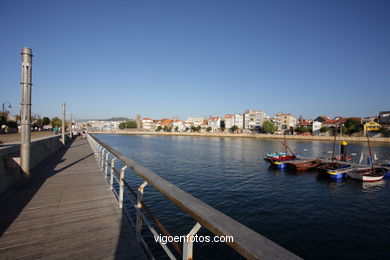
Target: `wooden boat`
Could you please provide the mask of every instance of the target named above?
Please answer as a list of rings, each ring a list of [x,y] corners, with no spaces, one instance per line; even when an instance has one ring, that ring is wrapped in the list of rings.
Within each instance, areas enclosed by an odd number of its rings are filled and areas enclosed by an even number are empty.
[[[285,146],[286,151],[283,153],[269,153],[263,158],[267,161],[270,162],[272,166],[275,166],[279,168],[285,168],[286,166],[285,162],[288,161],[290,161],[296,159],[297,157],[291,150],[287,145],[286,141],[286,137],[284,134],[284,143],[280,141],[279,142]],[[290,153],[287,152],[290,151]]]
[[[298,171],[304,171],[316,168],[317,167],[321,164],[321,160],[319,159],[314,159],[312,160],[299,160],[295,162],[293,161],[291,161],[287,163],[287,167],[294,169]]]
[[[385,175],[386,171],[385,168],[381,167],[371,167],[369,168],[358,168],[353,170],[346,173],[349,177],[355,179],[360,180],[364,182],[371,182],[378,181],[382,180]]]

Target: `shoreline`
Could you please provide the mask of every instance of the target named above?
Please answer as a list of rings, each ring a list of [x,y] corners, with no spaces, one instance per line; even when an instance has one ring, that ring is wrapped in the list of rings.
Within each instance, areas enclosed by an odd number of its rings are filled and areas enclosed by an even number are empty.
[[[92,131],[89,133],[96,134],[108,134],[131,135],[147,135],[170,136],[186,136],[209,137],[220,137],[243,138],[268,139],[282,139],[285,137],[282,135],[258,134],[240,134],[218,133],[199,133],[165,132],[158,132],[136,131],[116,130],[114,131]],[[333,142],[334,138],[333,136],[310,136],[290,135],[286,135],[286,139],[292,140],[313,141],[329,141]],[[367,138],[365,137],[337,136],[337,141],[343,140],[349,142],[367,142]],[[384,137],[378,138],[370,138],[370,142],[379,143],[390,143],[390,138]]]

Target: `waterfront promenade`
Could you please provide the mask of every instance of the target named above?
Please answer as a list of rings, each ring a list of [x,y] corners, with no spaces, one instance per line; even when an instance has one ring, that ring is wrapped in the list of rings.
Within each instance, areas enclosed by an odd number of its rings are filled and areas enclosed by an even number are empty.
[[[65,148],[61,149],[38,167],[27,181],[17,184],[0,196],[0,259],[147,259],[141,247],[136,241],[135,236],[130,227],[100,171],[91,149],[86,139],[78,139]]]

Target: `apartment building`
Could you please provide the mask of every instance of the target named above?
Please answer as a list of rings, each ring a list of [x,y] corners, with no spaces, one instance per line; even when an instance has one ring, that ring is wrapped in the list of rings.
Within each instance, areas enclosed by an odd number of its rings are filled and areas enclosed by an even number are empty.
[[[252,131],[260,128],[266,118],[266,114],[264,111],[260,110],[245,110],[243,117],[243,129]]]
[[[277,131],[280,132],[282,132],[291,128],[291,127],[295,128],[297,124],[297,118],[296,118],[290,114],[282,113],[278,113],[275,117],[275,122],[277,127]]]

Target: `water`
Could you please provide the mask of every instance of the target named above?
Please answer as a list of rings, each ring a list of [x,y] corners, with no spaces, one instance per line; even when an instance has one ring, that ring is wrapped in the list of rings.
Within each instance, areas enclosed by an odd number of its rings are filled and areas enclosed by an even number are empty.
[[[287,170],[272,170],[262,158],[266,153],[282,151],[283,147],[276,141],[239,138],[218,138],[190,137],[97,135],[99,139],[163,177],[177,186],[252,229],[305,259],[375,259],[388,259],[390,255],[390,248],[388,244],[390,240],[390,180],[366,184],[351,179],[336,183],[322,177],[316,172],[295,173]],[[185,235],[196,222],[163,196],[148,186],[145,191],[145,202],[157,215],[161,221],[173,235]],[[194,247],[194,259],[236,259],[241,256],[224,244],[203,244],[197,243]],[[320,157],[329,156],[333,146],[332,142],[287,141],[290,147],[303,156]],[[358,162],[362,150],[367,155],[369,151],[365,143],[356,143],[348,145],[348,152],[358,154],[351,157]],[[390,145],[373,144],[372,148],[379,158],[390,159]],[[136,187],[142,181],[128,171],[126,178]],[[154,254],[161,258],[161,250],[153,244]],[[209,234],[202,228],[200,234]]]

